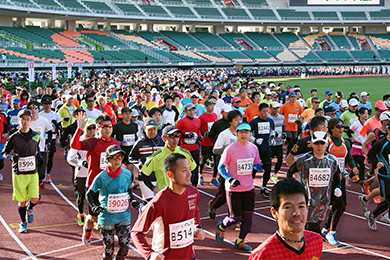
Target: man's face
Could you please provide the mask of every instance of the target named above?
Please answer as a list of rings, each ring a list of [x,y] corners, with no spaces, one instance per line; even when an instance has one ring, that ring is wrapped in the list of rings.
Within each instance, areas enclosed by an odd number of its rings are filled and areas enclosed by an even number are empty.
[[[197,105],[199,101],[199,98],[196,96],[192,96],[191,98],[191,102],[195,105]]]
[[[233,106],[236,108],[239,108],[241,104],[241,101],[235,101],[237,102],[233,102]]]
[[[239,141],[242,142],[249,142],[251,136],[251,132],[248,130],[241,130],[237,132],[237,136]]]
[[[191,108],[193,109],[186,109],[185,112],[187,117],[189,117],[193,118],[195,114],[195,108]]]
[[[165,104],[166,108],[171,109],[173,104],[173,103],[172,99],[167,99],[165,102]]]
[[[231,123],[231,126],[233,126],[233,128],[237,128],[237,127],[241,122],[242,124],[242,118],[241,116],[237,116],[234,118],[233,119]]]
[[[255,103],[259,103],[261,100],[261,99],[260,95],[255,95],[254,100]]]
[[[312,143],[312,146],[314,154],[321,155],[323,155],[325,152],[327,147],[327,143],[323,141],[318,141],[314,143]]]
[[[23,116],[18,118],[19,124],[20,125],[22,129],[29,129],[31,124],[32,119],[31,117],[27,115],[23,115]]]
[[[161,123],[162,117],[162,116],[160,112],[157,112],[153,114],[152,118],[157,119],[155,120],[159,123]]]
[[[271,113],[276,114],[278,114],[280,110],[280,107],[276,107],[278,108],[271,108]]]
[[[173,149],[177,147],[180,139],[181,135],[179,131],[177,131],[173,133],[165,136],[164,135],[163,139],[166,145]]]
[[[334,95],[326,95],[326,99],[327,101],[331,101],[333,96]]]
[[[264,119],[263,120],[267,118],[269,113],[269,108],[267,107],[265,107],[259,111],[260,113],[260,118]]]
[[[90,109],[92,109],[94,105],[94,99],[92,98],[87,98],[86,103],[87,103],[87,107]]]
[[[290,96],[290,100],[289,98],[290,102],[291,103],[295,103],[297,99],[297,96]]]
[[[151,100],[151,94],[150,93],[146,93],[145,96],[145,100],[146,102],[150,102]]]
[[[148,138],[151,139],[155,138],[157,136],[157,132],[158,132],[156,127],[151,127],[153,128],[145,128],[145,132]]]
[[[98,127],[98,132],[100,136],[106,139],[107,139],[111,136],[112,132],[112,125],[111,121],[103,121]]]
[[[122,114],[123,118],[123,120],[128,121],[130,121],[131,117],[131,110],[128,111]]]
[[[50,111],[51,109],[52,104],[51,103],[45,104],[47,103],[43,104],[45,112],[46,111]]]
[[[105,103],[105,101],[104,97],[99,97],[98,101],[99,105],[99,106],[103,106]]]
[[[189,187],[191,184],[191,170],[189,162],[185,159],[180,159],[175,163],[177,164],[173,171],[175,171],[170,173],[169,172],[170,179],[171,177],[172,182],[179,186],[184,187]]]
[[[33,116],[34,116],[38,115],[39,107],[35,104],[31,104],[28,108],[31,112]]]
[[[272,216],[276,219],[280,230],[282,234],[291,233],[299,233],[303,231],[306,224],[308,211],[308,207],[303,194],[291,194],[293,195],[281,196],[280,199],[280,205],[278,210],[271,208],[271,212]]]
[[[356,109],[357,111],[358,105],[354,106],[352,106],[350,105],[349,108],[351,112],[355,113]]]
[[[364,95],[366,96],[361,96],[362,101],[365,101],[365,103],[368,99],[368,95]]]
[[[16,111],[17,110],[20,108],[20,103],[16,103],[16,105],[14,102],[13,107]]]
[[[118,154],[115,154],[107,158],[108,163],[109,167],[116,168],[114,169],[121,167],[122,161],[124,157],[124,155],[120,153],[116,153]]]
[[[205,107],[207,112],[210,113],[212,113],[214,110],[215,104],[209,104],[209,105]]]
[[[68,106],[72,106],[73,104],[73,98],[69,98],[66,105]]]
[[[318,99],[314,99],[312,103],[312,107],[313,109],[317,109],[318,108],[320,104],[320,100]]]
[[[86,129],[86,133],[87,137],[91,137],[95,136],[96,130],[96,125],[89,125]]]

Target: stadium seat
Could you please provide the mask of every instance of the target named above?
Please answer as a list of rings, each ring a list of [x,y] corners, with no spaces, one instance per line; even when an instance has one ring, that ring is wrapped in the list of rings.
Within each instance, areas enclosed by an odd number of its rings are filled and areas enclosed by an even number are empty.
[[[105,62],[110,63],[117,63],[121,61],[118,59],[108,55],[101,51],[97,51],[91,50],[89,52],[93,55],[95,64],[96,63],[101,63]]]
[[[390,50],[378,50],[379,54],[386,60],[389,61],[390,59]]]
[[[195,48],[200,49],[206,49],[206,46],[199,41],[198,41],[186,33],[182,32],[166,31],[160,31],[160,33],[168,37],[174,41],[178,43],[186,48],[190,48],[195,49]]]
[[[190,18],[196,18],[196,16],[191,10],[189,7],[185,7],[181,6],[182,7],[176,6],[167,6],[167,8],[175,17]]]
[[[153,52],[164,57],[169,61],[174,62],[185,62],[186,60],[175,55],[173,53],[162,50],[153,50]]]
[[[290,49],[305,49],[307,48],[305,44],[298,36],[293,33],[276,33],[278,34],[273,34],[278,38]]]
[[[360,61],[373,61],[374,59],[374,55],[377,59],[378,58],[375,52],[370,50],[353,50],[351,52],[354,57]]]
[[[180,47],[179,45],[167,37],[159,33],[155,32],[144,31],[141,31],[137,32],[137,34],[145,39],[162,48],[175,48]],[[159,40],[161,40],[166,43],[164,43],[160,42]]]
[[[352,47],[349,43],[346,37],[343,33],[331,33],[330,32],[329,37],[333,39],[333,40],[337,45],[340,48],[347,49],[351,49]]]
[[[317,62],[322,60],[316,56],[312,51],[308,50],[293,50],[293,51],[298,57],[304,61],[313,62]]]
[[[196,52],[199,56],[204,57],[206,59],[216,63],[226,63],[231,62],[231,60],[226,58],[218,53],[213,51],[198,51],[200,52]]]
[[[344,20],[367,20],[367,18],[365,12],[342,12],[344,11],[340,12]]]
[[[352,57],[349,55],[347,51],[317,51],[317,54],[321,57],[326,61],[353,61]]]
[[[317,11],[313,11],[312,13],[315,20],[339,20],[339,18],[336,12],[327,12]]]
[[[86,36],[99,43],[103,45],[107,45],[114,48],[127,48],[127,44],[120,41],[103,32],[99,31],[89,30],[81,30],[80,32],[85,36]]]
[[[35,8],[39,8],[36,4],[28,0],[12,0],[11,2],[15,4],[16,5],[24,7]]]
[[[139,36],[129,32],[122,30],[115,30],[111,32],[115,33],[118,37],[120,37],[128,41],[130,41],[136,45],[145,47],[154,48],[161,45],[161,43],[158,43],[158,45],[153,42],[150,42]]]
[[[228,18],[233,19],[240,20],[244,20],[249,19],[249,17],[245,11],[244,9],[238,8],[221,8],[224,13],[225,13]]]
[[[315,45],[319,39],[320,40],[326,41],[326,42],[333,50],[334,48],[334,47],[331,41],[327,38],[325,33],[315,33],[313,34],[300,35],[306,42],[311,48],[315,48],[312,46],[318,46],[319,48],[318,44]]]
[[[105,2],[91,1],[89,1],[83,0],[83,3],[91,9],[94,13],[111,14],[116,14]]]
[[[302,11],[297,11],[289,9],[278,9],[277,11],[282,19],[285,20],[311,20],[311,19],[308,12]]]
[[[255,49],[256,47],[255,43],[254,43],[244,35],[239,33],[226,33],[218,35],[223,38],[236,48],[240,49],[244,48],[245,49]],[[240,43],[240,41],[244,41],[244,43]]]
[[[0,27],[0,31],[4,31],[5,33],[15,37],[18,39],[20,39],[25,42],[40,46],[54,46],[54,44],[50,36],[50,40],[49,38],[44,38],[48,36],[45,32],[45,34],[41,36],[40,34],[30,32],[35,30],[28,27],[25,29],[18,27]]]
[[[253,59],[258,62],[277,62],[277,60],[273,57],[268,54],[264,51],[260,50],[243,50],[242,52]]]
[[[252,62],[254,61],[240,52],[238,51],[219,51],[220,54],[224,56],[233,61],[238,62]]]
[[[377,48],[386,49],[390,49],[390,34],[370,34],[369,37],[370,39],[374,44]]]
[[[223,17],[221,13],[219,12],[217,8],[199,7],[194,7],[195,11],[203,18],[216,19],[223,19]]]
[[[66,8],[70,11],[75,12],[89,12],[85,7],[76,0],[56,0],[60,3]]]
[[[247,36],[263,48],[272,49],[283,49],[283,47],[271,34],[267,33],[247,32],[244,34]]]
[[[268,6],[268,4],[266,0],[241,0],[244,6],[246,6],[252,8],[259,8]]]
[[[165,17],[169,17],[169,15],[161,6],[151,5],[139,5],[139,7],[140,7],[150,16]]]
[[[356,49],[360,49],[360,46],[358,40],[362,40],[367,41],[366,36],[362,35],[354,34],[348,34],[347,37],[349,38],[353,45]]]
[[[276,50],[270,50],[269,53],[278,59],[278,60],[283,61],[289,62],[296,61],[299,59],[289,51],[287,50],[280,51]]]
[[[198,32],[196,33],[191,33],[192,37],[193,36],[202,42],[206,45],[213,49],[231,49],[231,46],[223,40],[217,35],[212,34],[207,32]]]
[[[196,6],[210,6],[214,5],[209,1],[211,0],[187,0],[186,2],[190,4],[192,4]]]
[[[64,8],[58,4],[53,0],[35,0],[36,3],[41,7],[45,9],[58,10],[64,11]]]
[[[164,5],[168,5],[181,6],[183,5],[183,2],[180,0],[160,0]]]
[[[273,10],[269,9],[251,9],[253,8],[249,9],[250,12],[256,20],[277,20],[277,18]]]
[[[133,50],[127,49],[129,50],[120,50],[120,52],[122,52],[129,56],[134,57],[139,60],[146,62],[146,59],[144,58],[147,58],[147,62],[150,63],[158,63],[162,62],[158,59],[143,52],[139,50]]]
[[[139,16],[143,16],[143,15],[140,10],[135,7],[135,5],[128,3],[115,3],[116,6],[126,15],[132,15]]]
[[[188,51],[175,51],[171,52],[173,53],[177,56],[181,57],[181,58],[190,62],[202,63],[207,62],[207,59],[204,58],[195,53]]]
[[[390,9],[384,9],[380,11],[370,11],[369,13],[372,20],[389,20],[390,18]]]

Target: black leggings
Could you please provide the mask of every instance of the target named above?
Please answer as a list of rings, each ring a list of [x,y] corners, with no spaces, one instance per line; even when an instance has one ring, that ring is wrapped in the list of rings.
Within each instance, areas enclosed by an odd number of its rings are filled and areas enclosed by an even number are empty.
[[[378,205],[373,212],[374,216],[376,217],[387,210],[389,207],[390,209],[390,179],[389,179],[378,174],[379,185],[380,187],[381,197],[385,197],[385,200]]]
[[[332,191],[331,200],[332,209],[325,223],[324,228],[326,229],[330,229],[330,231],[336,231],[337,226],[341,217],[343,214],[345,210],[346,202],[346,194],[345,179],[341,179],[341,186],[342,196],[337,198],[334,194],[334,189],[337,187],[332,187]]]
[[[365,176],[364,175],[365,167],[364,163],[365,159],[365,157],[360,155],[353,155],[353,158],[357,165],[358,165],[359,173],[359,177],[361,181],[363,181]]]
[[[226,195],[225,184],[225,180],[224,178],[220,176],[218,179],[220,184],[218,191],[213,200],[211,201],[210,206],[215,209],[217,209],[226,203]]]
[[[113,259],[114,251],[114,246],[115,242],[114,237],[114,232],[116,232],[118,237],[119,249],[116,255],[115,259],[120,260],[121,260],[125,259],[128,253],[128,251],[130,247],[130,236],[131,226],[129,225],[114,225],[114,229],[108,230],[100,228],[100,232],[102,236],[104,248],[104,253],[102,259],[105,260],[111,260]]]
[[[196,168],[190,172],[192,172],[191,183],[192,181],[192,186],[197,187],[197,186],[199,179],[199,162],[200,158],[199,154],[199,150],[194,150],[196,151],[190,151],[191,154],[193,158],[195,163],[196,163]]]
[[[204,165],[206,164],[207,160],[212,158],[212,156],[214,157],[214,161],[215,161],[215,157],[212,152],[213,146],[201,146],[201,150],[202,158],[200,162],[200,169],[199,171],[201,175],[203,172]],[[217,174],[216,168],[214,164],[213,173],[213,175],[214,179]]]
[[[283,162],[283,145],[279,145],[275,146],[271,146],[272,155],[271,159],[275,157],[277,158],[277,163],[275,165],[274,169],[274,173],[277,174],[281,167]]]
[[[287,146],[287,152],[286,154],[288,155],[294,145],[297,143],[298,139],[298,131],[286,131],[287,137],[286,136]]]
[[[74,181],[74,185],[75,185],[77,192],[78,190],[78,195],[76,200],[76,204],[78,208],[80,214],[84,213],[84,204],[86,192],[86,186],[85,188],[86,180],[88,178],[79,178],[77,177]]]

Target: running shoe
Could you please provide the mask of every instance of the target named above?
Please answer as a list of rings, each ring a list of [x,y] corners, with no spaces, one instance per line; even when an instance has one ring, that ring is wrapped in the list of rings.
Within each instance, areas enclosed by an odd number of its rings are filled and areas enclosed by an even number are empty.
[[[241,228],[241,224],[243,223],[238,223],[235,228],[235,232],[236,231],[240,232]]]
[[[47,174],[45,178],[46,182],[47,183],[51,183],[51,178],[50,174]]]
[[[365,194],[368,195],[370,193],[370,189],[369,185],[368,185],[366,180],[363,180],[362,183],[362,187]]]
[[[356,183],[360,181],[360,179],[358,175],[354,175],[352,179],[353,183]]]
[[[247,251],[251,251],[252,249],[252,247],[248,245],[245,244],[244,240],[240,239],[237,239],[235,242],[235,247],[239,249],[241,249]]]
[[[211,206],[212,200],[210,200],[208,204],[209,206],[208,212],[209,216],[211,219],[215,219],[216,215],[216,209]]]
[[[216,234],[215,235],[217,242],[222,243],[224,242],[224,237],[225,229],[223,229],[221,225],[222,225],[222,223],[220,220],[217,224]]]
[[[361,196],[359,196],[358,199],[360,202],[362,211],[365,212],[369,211],[368,210],[367,208],[368,204],[368,201],[364,201],[364,199],[362,199],[366,196],[363,195]]]
[[[339,245],[340,243],[337,239],[337,235],[336,233],[332,233],[328,232],[330,233],[326,234],[326,236],[325,236],[328,242],[332,245]]]
[[[86,245],[90,245],[91,238],[92,234],[92,230],[90,229],[89,231],[85,229],[87,228],[84,226],[83,229],[82,242]]]
[[[1,172],[0,173],[0,182],[3,181],[3,176]]]
[[[27,219],[28,223],[33,223],[34,219],[33,209],[29,210],[27,210]]]
[[[321,231],[321,235],[324,242],[328,242],[327,241],[326,235],[328,234],[328,230],[327,230],[323,228]]]
[[[352,186],[352,182],[351,178],[347,175],[345,177],[346,187],[350,188]]]
[[[390,222],[389,213],[384,213],[386,214],[382,214],[381,217],[380,221],[384,222],[389,224]]]
[[[260,193],[262,195],[266,198],[269,198],[270,195],[266,188],[261,188]]]
[[[277,175],[273,175],[270,179],[274,182],[274,184],[278,183],[279,179],[278,181],[278,176]]]
[[[45,186],[45,184],[42,180],[39,184],[39,188],[42,190],[44,190]]]
[[[28,223],[24,222],[25,223],[21,222],[20,225],[18,232],[21,233],[26,233],[27,231],[27,224]]]
[[[364,215],[368,221],[368,225],[370,229],[370,230],[375,231],[377,230],[376,220],[373,214],[369,211],[368,211],[364,213]]]
[[[204,185],[204,180],[203,176],[200,176],[199,183],[200,185]]]
[[[85,224],[85,215],[83,214],[78,213],[78,225],[80,226],[84,226]]]
[[[218,188],[220,186],[219,182],[215,179],[212,179],[210,183],[210,185],[213,185]]]
[[[373,201],[375,201],[373,202],[377,204],[381,203],[380,198],[380,196],[376,196],[377,197],[374,197]]]

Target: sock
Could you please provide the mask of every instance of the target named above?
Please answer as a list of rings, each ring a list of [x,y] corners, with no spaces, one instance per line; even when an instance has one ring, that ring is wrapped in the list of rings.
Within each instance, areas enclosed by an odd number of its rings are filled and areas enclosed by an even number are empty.
[[[321,233],[327,233],[328,231],[328,229],[324,228],[321,230]]]
[[[22,207],[18,206],[18,210],[21,220],[21,222],[26,223],[26,213],[27,207],[25,206],[26,207]]]
[[[27,208],[27,210],[31,210],[33,207],[37,205],[38,204],[35,204],[30,201],[29,202]]]
[[[335,234],[337,232],[335,231],[330,231],[329,233],[331,234]]]
[[[367,201],[366,196],[364,196],[363,199],[363,201],[367,202],[368,200]]]
[[[242,222],[240,230],[239,238],[243,240],[244,240],[246,236],[249,232],[252,226],[253,214],[254,213],[243,213]]]

